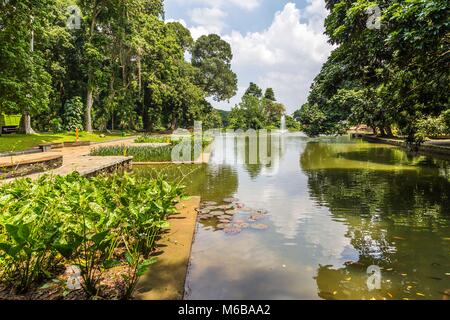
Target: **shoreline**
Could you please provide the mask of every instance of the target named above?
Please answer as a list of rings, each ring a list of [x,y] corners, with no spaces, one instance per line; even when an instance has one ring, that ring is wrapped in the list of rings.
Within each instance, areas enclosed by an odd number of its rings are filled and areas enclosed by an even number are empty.
[[[400,147],[407,150],[407,145],[405,141],[397,139],[389,138],[378,137],[365,134],[361,133],[352,133],[351,136],[354,139],[361,139],[365,141],[370,142],[386,144],[395,146]],[[450,158],[450,147],[443,146],[430,144],[421,144],[418,148],[418,153],[431,156]]]
[[[193,196],[186,200],[178,204],[179,214],[169,218],[170,228],[167,232],[161,235],[161,239],[157,241],[159,247],[163,248],[161,254],[157,256],[158,262],[148,270],[148,272],[141,277],[136,288],[135,299],[140,300],[183,300],[185,292],[185,284],[188,273],[193,242],[197,225],[197,213],[196,209],[199,208],[201,199],[199,196]]]

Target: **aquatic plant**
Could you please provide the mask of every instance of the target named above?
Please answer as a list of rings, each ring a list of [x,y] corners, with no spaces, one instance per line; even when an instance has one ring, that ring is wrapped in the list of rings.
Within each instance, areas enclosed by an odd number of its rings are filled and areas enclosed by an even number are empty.
[[[154,260],[150,256],[155,247],[155,240],[161,230],[168,227],[167,217],[176,213],[175,204],[183,197],[182,186],[174,186],[161,179],[153,179],[117,174],[96,177],[89,179],[74,173],[65,177],[45,175],[35,182],[29,179],[20,179],[0,187],[0,280],[15,288],[17,293],[27,292],[32,284],[53,276],[57,268],[66,265],[77,265],[82,272],[82,286],[87,295],[91,297],[99,295],[100,280],[104,271],[113,266],[126,264],[130,268],[124,281],[125,287],[124,297],[129,298],[139,277]]]
[[[166,136],[149,135],[145,135],[139,137],[134,140],[135,143],[165,143],[172,144],[176,142],[172,140],[171,137],[166,135]]]
[[[100,147],[96,148],[91,151],[90,155],[95,156],[132,156],[134,161],[139,162],[170,162],[172,157],[172,145],[168,146],[150,147],[144,146],[127,146],[123,145],[121,146],[108,146]]]

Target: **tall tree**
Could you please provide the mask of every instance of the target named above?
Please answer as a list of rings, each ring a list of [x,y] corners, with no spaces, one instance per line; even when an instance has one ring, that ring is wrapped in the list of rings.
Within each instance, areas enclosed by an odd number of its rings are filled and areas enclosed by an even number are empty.
[[[276,101],[275,94],[273,88],[267,88],[264,95],[264,98],[271,101]]]
[[[253,96],[257,98],[261,98],[262,96],[262,89],[256,84],[252,82],[250,82],[249,86],[244,94],[247,95]]]
[[[22,113],[22,130],[28,134],[34,132],[31,126],[31,117],[47,109],[49,102],[49,95],[51,88],[51,77],[44,67],[45,63],[41,49],[47,35],[47,28],[49,24],[49,19],[54,13],[54,2],[49,0],[35,1],[12,1],[0,1],[1,14],[0,20],[0,111]]]
[[[212,96],[217,101],[229,100],[236,94],[237,88],[237,77],[231,68],[231,63],[233,56],[231,46],[217,35],[213,34],[200,37],[194,44],[192,52],[192,65],[199,69],[197,77],[197,83],[201,86],[208,96]]]

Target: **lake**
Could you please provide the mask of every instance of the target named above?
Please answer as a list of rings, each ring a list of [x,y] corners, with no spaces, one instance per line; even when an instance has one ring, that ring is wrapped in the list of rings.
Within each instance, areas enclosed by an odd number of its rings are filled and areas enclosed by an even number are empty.
[[[308,138],[300,134],[272,135],[268,152],[272,162],[254,163],[246,140],[220,136],[214,142],[209,165],[194,165],[146,167],[135,168],[137,174],[154,175],[157,170],[178,181],[182,178],[188,195],[202,195],[202,201],[213,201],[222,206],[224,198],[235,197],[239,207],[232,219],[243,225],[241,229],[225,232],[217,217],[199,221],[193,245],[185,295],[187,299],[442,299],[450,295],[450,162],[421,155],[411,155],[396,147],[342,137]]]

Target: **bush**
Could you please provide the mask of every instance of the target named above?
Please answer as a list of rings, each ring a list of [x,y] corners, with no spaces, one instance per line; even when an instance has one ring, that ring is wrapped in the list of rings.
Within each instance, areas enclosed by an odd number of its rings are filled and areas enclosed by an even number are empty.
[[[60,118],[55,118],[51,120],[51,129],[53,133],[60,133],[64,131],[62,121]]]
[[[84,107],[81,98],[77,96],[69,100],[65,103],[63,117],[62,115],[63,121],[64,130],[69,131],[74,131],[78,128],[81,132],[83,129],[83,113]]]
[[[156,236],[164,229],[168,227],[167,217],[176,213],[175,204],[183,196],[181,187],[175,187],[161,179],[153,179],[116,174],[88,179],[76,173],[65,177],[43,176],[37,181],[22,178],[0,187],[0,280],[16,288],[16,292],[21,293],[28,291],[32,284],[49,277],[54,277],[55,269],[59,266],[76,264],[82,272],[82,286],[88,296],[99,296],[100,280],[105,269],[120,264],[127,264],[129,272],[124,276],[125,289],[122,296],[128,298],[131,294],[138,278],[155,259],[147,258],[154,248]]]
[[[425,137],[432,138],[436,138],[440,136],[445,135],[448,131],[443,116],[438,117],[431,117],[419,120],[417,124],[416,140],[424,140]]]
[[[445,125],[446,133],[449,134],[450,134],[450,109],[444,111],[441,116]]]

